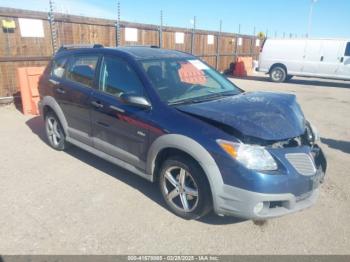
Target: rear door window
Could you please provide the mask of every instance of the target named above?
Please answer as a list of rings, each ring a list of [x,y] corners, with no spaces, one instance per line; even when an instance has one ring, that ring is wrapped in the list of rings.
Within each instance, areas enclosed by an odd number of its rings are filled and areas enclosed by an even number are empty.
[[[95,72],[99,57],[98,55],[79,55],[75,56],[70,60],[66,78],[74,82],[79,83],[85,86],[89,87],[93,87]]]
[[[350,42],[348,42],[346,46],[345,52],[345,56],[350,56]]]

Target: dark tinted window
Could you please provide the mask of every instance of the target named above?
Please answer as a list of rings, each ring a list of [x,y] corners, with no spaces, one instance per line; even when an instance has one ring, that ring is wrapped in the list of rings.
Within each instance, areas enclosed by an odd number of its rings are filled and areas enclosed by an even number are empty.
[[[51,70],[51,75],[56,77],[58,78],[62,78],[64,76],[66,69],[67,62],[68,58],[66,57],[60,57],[62,58],[58,58],[54,60],[53,59]]]
[[[105,57],[102,62],[100,76],[100,90],[108,93],[114,95],[119,96],[123,93],[132,95],[143,96],[143,86],[138,77],[136,73],[124,60],[114,57]]]
[[[75,82],[77,82],[89,87],[92,87],[93,85],[94,78],[96,66],[98,61],[98,56],[96,55],[80,55],[82,56],[77,56],[73,57],[69,64],[69,68],[67,74],[67,79],[69,79]]]
[[[346,48],[345,52],[345,56],[350,56],[350,42],[348,42]]]

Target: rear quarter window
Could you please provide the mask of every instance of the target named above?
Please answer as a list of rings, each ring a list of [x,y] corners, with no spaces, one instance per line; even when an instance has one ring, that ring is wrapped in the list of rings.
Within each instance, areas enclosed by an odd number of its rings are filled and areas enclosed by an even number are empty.
[[[60,57],[62,58],[57,58],[53,60],[51,68],[51,76],[54,76],[58,78],[62,78],[65,75],[67,63],[68,58],[66,57]]]

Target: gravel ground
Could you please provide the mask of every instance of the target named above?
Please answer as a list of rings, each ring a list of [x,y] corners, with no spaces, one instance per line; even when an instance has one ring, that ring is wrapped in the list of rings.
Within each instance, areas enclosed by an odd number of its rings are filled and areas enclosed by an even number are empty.
[[[164,207],[156,186],[128,172],[77,148],[72,148],[67,152],[59,152],[52,150],[43,140],[43,121],[38,117],[27,117],[11,106],[0,107],[0,254],[350,254],[350,174],[350,82],[333,81],[296,78],[289,83],[280,84],[270,83],[263,77],[252,77],[248,79],[232,79],[235,83],[245,90],[263,90],[295,93],[306,115],[318,128],[321,134],[324,149],[328,159],[329,168],[325,182],[322,186],[319,200],[313,207],[302,212],[271,220],[263,224],[212,215],[200,221],[186,221],[175,216]]]

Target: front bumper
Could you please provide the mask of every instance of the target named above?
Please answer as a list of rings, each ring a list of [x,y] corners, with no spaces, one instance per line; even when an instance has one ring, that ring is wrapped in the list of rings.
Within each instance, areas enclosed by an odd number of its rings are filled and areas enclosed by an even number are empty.
[[[311,206],[316,202],[320,190],[317,188],[302,196],[297,197],[290,193],[282,194],[267,194],[254,192],[230,186],[224,185],[222,192],[217,196],[216,203],[216,208],[215,212],[219,215],[225,215],[234,216],[246,219],[250,219],[259,220],[282,216],[288,214],[296,212],[307,208]],[[260,212],[256,213],[254,209],[258,203],[263,203],[263,208]]]

